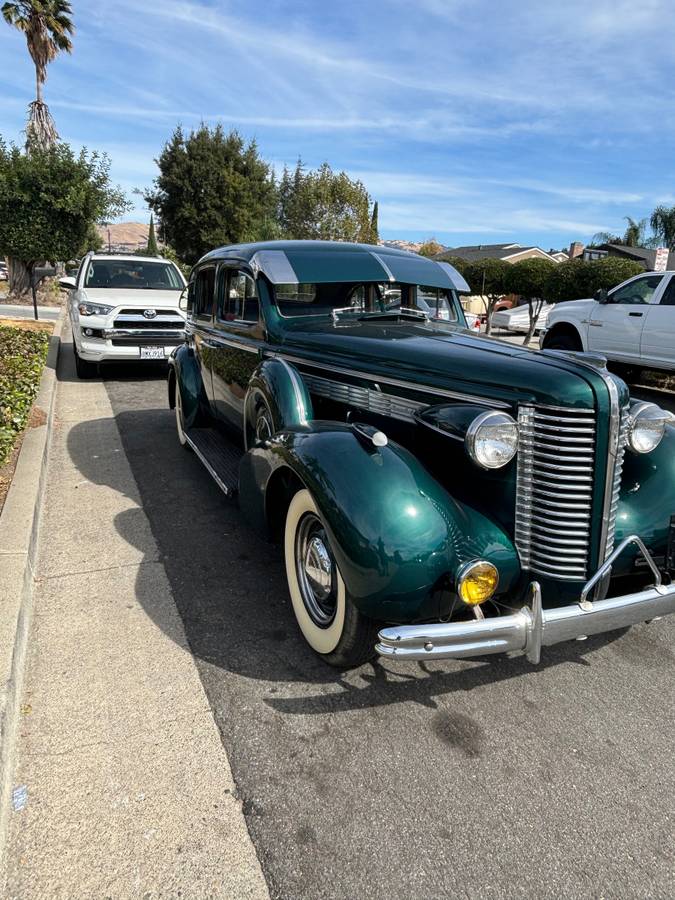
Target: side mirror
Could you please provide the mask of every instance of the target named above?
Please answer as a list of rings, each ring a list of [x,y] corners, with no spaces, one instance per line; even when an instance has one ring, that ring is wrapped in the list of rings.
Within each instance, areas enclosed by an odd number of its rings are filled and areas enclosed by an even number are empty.
[[[183,290],[179,299],[179,309],[183,311],[187,312],[191,309],[190,296],[190,289],[193,283],[191,281]]]
[[[594,296],[595,301],[601,304],[606,303],[608,299],[608,293],[606,289],[602,288],[597,290]]]
[[[68,276],[64,276],[58,280],[59,287],[65,290],[72,290],[76,288],[76,278]]]

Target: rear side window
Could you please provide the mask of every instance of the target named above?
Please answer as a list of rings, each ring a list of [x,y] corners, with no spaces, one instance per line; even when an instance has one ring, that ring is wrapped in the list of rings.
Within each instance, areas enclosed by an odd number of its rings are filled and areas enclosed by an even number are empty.
[[[194,288],[193,311],[196,316],[203,318],[210,318],[212,314],[215,282],[215,266],[209,266],[199,271],[194,282]]]
[[[236,321],[250,323],[258,323],[259,315],[259,302],[255,283],[252,277],[245,273],[237,271],[222,272],[223,281],[227,277],[227,288],[223,297],[221,288],[221,298],[219,316],[223,321]]]
[[[661,298],[660,303],[661,306],[675,306],[675,276],[672,276]]]

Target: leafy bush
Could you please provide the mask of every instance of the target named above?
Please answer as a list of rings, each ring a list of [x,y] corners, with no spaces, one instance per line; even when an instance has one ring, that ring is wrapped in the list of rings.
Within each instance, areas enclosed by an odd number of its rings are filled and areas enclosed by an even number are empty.
[[[608,257],[592,261],[572,260],[561,263],[552,271],[546,286],[546,300],[553,303],[593,297],[596,291],[602,288],[611,289],[625,280],[642,272],[644,268],[638,263],[630,260],[613,257]]]
[[[0,466],[6,461],[13,447],[17,437],[25,427],[37,391],[49,344],[49,334],[45,331],[28,331],[19,328],[0,326]]]

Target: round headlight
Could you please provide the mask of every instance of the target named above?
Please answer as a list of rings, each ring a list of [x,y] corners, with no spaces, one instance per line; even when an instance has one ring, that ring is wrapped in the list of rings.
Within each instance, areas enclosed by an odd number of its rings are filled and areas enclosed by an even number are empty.
[[[628,433],[628,442],[630,447],[634,452],[642,454],[651,452],[657,447],[664,435],[666,423],[670,416],[655,404],[647,402],[640,402],[633,405],[630,411],[630,421]]]
[[[518,426],[515,420],[505,412],[490,411],[481,414],[475,418],[468,428],[466,435],[466,446],[468,454],[476,464],[487,469],[495,469],[503,467],[511,461],[517,452],[518,442]]]
[[[467,605],[474,606],[481,604],[489,599],[496,591],[499,581],[499,576],[496,568],[490,561],[476,560],[462,565],[457,573],[456,580],[458,597]]]

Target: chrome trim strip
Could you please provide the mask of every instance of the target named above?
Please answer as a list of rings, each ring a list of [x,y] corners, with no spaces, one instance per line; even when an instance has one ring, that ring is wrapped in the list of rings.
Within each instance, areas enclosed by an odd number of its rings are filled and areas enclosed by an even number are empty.
[[[502,401],[491,400],[473,395],[418,384],[412,381],[405,381],[356,370],[352,370],[337,366],[322,363],[280,352],[267,350],[263,352],[266,357],[284,359],[292,363],[370,381],[374,384],[382,384],[451,399],[458,400],[494,409],[512,409],[511,405]],[[409,398],[399,398],[404,400]]]
[[[385,272],[390,283],[392,282],[396,282],[396,279],[391,270],[386,264],[380,255],[373,251],[369,251],[371,256],[375,259]]]
[[[620,413],[618,391],[616,384],[609,374],[600,373],[608,389],[610,408],[610,416],[603,506],[599,546],[599,562],[603,563],[612,552],[614,541],[614,529],[610,525],[612,503],[620,451]],[[621,453],[621,462],[623,462],[623,453]],[[618,471],[619,478],[622,472]]]
[[[211,342],[210,346],[224,346],[250,353],[259,354],[260,348],[244,342],[229,338],[224,338],[221,333],[214,329],[211,329],[200,326],[196,329],[193,325],[190,331],[191,334],[198,333],[206,337]]]
[[[154,339],[169,338],[173,340],[178,339],[183,339],[185,333],[180,329],[133,329],[129,328],[125,329],[119,329],[114,328],[110,329],[103,329],[103,335],[105,338],[128,337],[144,337],[148,339]]]

